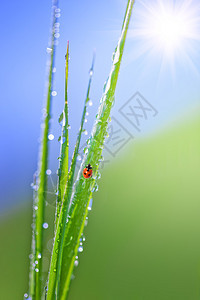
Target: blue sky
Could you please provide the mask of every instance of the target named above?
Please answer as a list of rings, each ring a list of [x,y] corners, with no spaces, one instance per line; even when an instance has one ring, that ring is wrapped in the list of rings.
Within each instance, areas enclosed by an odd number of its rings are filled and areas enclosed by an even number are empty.
[[[44,102],[46,59],[46,49],[48,45],[50,27],[51,1],[47,0],[39,1],[11,0],[1,2],[1,71],[0,75],[1,89],[1,107],[0,114],[1,136],[0,160],[1,164],[0,187],[0,209],[11,206],[31,194],[30,185],[33,173],[37,167],[38,139],[40,135],[41,111]],[[52,131],[56,139],[51,143],[50,154],[51,160],[50,167],[55,170],[57,162],[55,158],[59,153],[59,144],[57,140],[59,133],[58,117],[63,107],[64,85],[64,62],[67,40],[70,40],[69,93],[71,136],[71,144],[74,145],[77,133],[88,81],[88,71],[91,65],[93,50],[96,49],[96,62],[91,94],[93,105],[90,109],[91,116],[88,120],[87,129],[90,131],[102,93],[103,85],[111,68],[111,58],[119,36],[126,5],[126,1],[119,0],[83,1],[60,1],[61,14],[60,21],[60,36],[56,54],[56,69],[54,87],[58,94],[53,100],[53,110]],[[120,107],[134,94],[138,91],[157,109],[158,113],[157,117],[148,121],[145,125],[141,134],[157,131],[194,109],[198,105],[200,93],[199,75],[200,59],[200,44],[198,39],[191,39],[183,46],[194,65],[189,64],[182,53],[176,55],[173,72],[169,62],[165,62],[161,72],[162,54],[150,42],[149,37],[134,36],[134,31],[144,25],[148,10],[144,6],[150,1],[144,0],[135,3],[118,84],[116,94],[116,99],[112,115],[118,117]],[[199,15],[199,6],[198,1],[190,1],[192,9]],[[199,33],[200,26],[199,17],[198,16],[195,24]],[[129,124],[125,124],[129,130],[133,130]],[[179,4],[182,1],[170,1]],[[145,45],[148,39],[149,44]]]

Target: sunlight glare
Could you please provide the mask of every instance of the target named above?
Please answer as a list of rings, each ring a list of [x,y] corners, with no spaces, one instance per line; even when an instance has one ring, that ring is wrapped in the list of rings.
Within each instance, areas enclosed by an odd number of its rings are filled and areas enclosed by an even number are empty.
[[[198,1],[186,0],[176,0],[178,1],[171,0],[167,1],[161,0],[157,0],[153,2],[150,2],[146,0],[141,0],[138,4],[137,14],[135,15],[134,28],[130,31],[129,35],[134,41],[135,45],[139,45],[135,50],[135,58],[146,54],[145,60],[150,56],[156,58],[156,60],[161,59],[161,65],[165,66],[169,65],[172,70],[174,70],[176,60],[184,61],[190,64],[190,67],[195,68],[192,56],[195,52],[197,48],[195,47],[200,40],[200,4]],[[151,59],[147,61],[153,61]]]

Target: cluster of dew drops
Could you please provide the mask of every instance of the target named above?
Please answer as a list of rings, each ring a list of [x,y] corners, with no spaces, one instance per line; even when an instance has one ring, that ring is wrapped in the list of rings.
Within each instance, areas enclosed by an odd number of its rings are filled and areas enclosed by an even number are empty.
[[[59,30],[60,28],[60,23],[56,22],[54,26],[54,45],[58,45],[58,39],[60,36]],[[83,252],[83,243],[85,240],[85,238],[82,233],[80,240],[78,251],[79,253]],[[57,7],[55,10],[55,16],[57,19],[59,18],[61,14],[60,15],[61,10]],[[39,272],[39,269],[37,268],[38,260],[35,260],[35,262],[33,262],[33,269],[35,269],[35,272]],[[34,191],[38,191],[38,186],[36,183],[32,183],[31,185]],[[55,136],[51,133],[49,133],[48,137],[49,141],[53,141]],[[96,182],[95,181],[95,185],[93,188],[92,192],[94,192],[98,191],[98,186]],[[93,200],[91,199],[88,207],[88,211],[92,211],[92,202]],[[78,266],[79,262],[78,259],[78,255],[77,255],[74,262],[74,266]],[[42,113],[44,119],[47,115],[47,113],[45,108],[43,108]],[[28,300],[32,300],[31,299],[27,293],[24,294],[24,299]],[[50,93],[53,97],[57,96],[57,92],[54,90]],[[45,222],[44,224],[43,222],[43,229],[47,229],[49,225]],[[51,175],[52,171],[49,169],[47,169],[46,172],[47,175]],[[81,131],[87,136],[88,132],[85,128]],[[99,179],[101,176],[99,170],[95,179]],[[53,49],[48,47],[47,49],[47,53],[51,53]],[[78,154],[77,159],[81,162],[82,158],[80,154]],[[91,98],[88,103],[89,107],[93,105]],[[52,73],[56,73],[56,67],[53,67]],[[91,77],[93,75],[93,71],[91,69],[89,72]],[[89,150],[85,146],[84,152],[85,154]],[[85,224],[86,227],[88,222],[88,217],[86,217]],[[34,210],[37,211],[38,207],[37,205],[34,205]],[[33,259],[33,254],[30,254],[28,258]],[[87,144],[89,144],[91,139],[87,139]],[[41,259],[41,254],[38,254],[38,259]],[[88,117],[89,113],[90,112],[86,112],[86,117]],[[40,127],[44,128],[44,122]],[[68,129],[72,129],[70,125],[68,125]],[[87,118],[85,118],[85,123],[87,123]],[[101,161],[103,161],[103,156],[101,156]],[[61,138],[60,143],[64,142]],[[72,275],[72,280],[74,277],[74,275]],[[106,81],[105,84],[106,86]],[[111,121],[110,119],[109,122]]]

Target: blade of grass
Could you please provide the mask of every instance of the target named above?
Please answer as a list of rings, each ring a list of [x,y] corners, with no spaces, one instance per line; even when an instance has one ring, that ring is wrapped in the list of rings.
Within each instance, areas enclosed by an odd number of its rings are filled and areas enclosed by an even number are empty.
[[[61,231],[61,239],[66,236],[64,248],[65,257],[63,255],[61,277],[60,295],[59,300],[65,300],[67,296],[75,259],[79,246],[81,235],[83,231],[86,217],[88,212],[88,207],[96,180],[99,164],[101,158],[104,141],[111,109],[113,105],[116,86],[120,68],[128,27],[130,20],[134,0],[129,0],[128,2],[124,20],[122,28],[122,32],[114,55],[112,68],[105,87],[104,92],[98,112],[97,118],[93,128],[91,136],[78,176],[71,199],[71,203],[68,215],[68,218],[64,219],[63,224],[63,230],[66,224],[66,231]],[[82,175],[82,170],[88,163],[92,164],[94,177],[86,180]]]
[[[38,167],[38,175],[36,181],[36,190],[37,190],[34,201],[33,234],[32,248],[33,254],[32,252],[33,259],[31,262],[32,264],[30,270],[30,283],[29,292],[32,300],[40,300],[42,293],[41,289],[42,265],[43,241],[43,234],[44,212],[46,195],[47,181],[47,177],[46,172],[48,164],[48,139],[49,131],[50,113],[52,94],[51,96],[52,88],[53,76],[53,72],[55,53],[55,39],[54,34],[55,24],[57,20],[56,15],[56,10],[58,6],[58,0],[53,0],[52,4],[53,18],[52,22],[51,39],[51,51],[50,64],[48,78],[48,89],[47,94],[46,109],[44,121],[44,127],[42,140],[41,145],[40,157]],[[37,265],[34,264],[37,260]]]
[[[65,193],[64,200],[64,204],[67,207],[66,212],[68,209],[72,192],[73,181],[74,181],[76,163],[79,150],[79,149],[81,138],[84,128],[83,128],[86,117],[87,107],[90,97],[89,99],[91,85],[93,73],[95,57],[95,53],[93,56],[92,65],[89,73],[90,75],[87,91],[84,107],[81,120],[81,123],[74,151],[72,161],[70,168],[68,181],[67,184],[67,189]],[[60,276],[61,272],[62,256],[65,255],[62,251],[64,243],[64,239],[61,239],[60,247],[61,251],[59,253],[57,263],[57,270],[56,291],[56,295],[58,299],[59,297]],[[65,226],[64,225],[63,230],[65,230]]]
[[[59,218],[58,224],[56,230],[56,234],[54,242],[52,254],[50,268],[48,284],[47,300],[52,299],[58,299],[61,265],[57,262],[62,260],[62,249],[63,241],[60,242],[60,232],[62,229],[62,225],[64,214],[68,211],[70,199],[72,191],[72,187],[74,179],[76,163],[80,144],[81,138],[84,128],[83,128],[86,116],[88,101],[89,103],[89,98],[90,90],[92,79],[94,65],[95,55],[93,55],[93,59],[92,64],[90,71],[90,76],[87,91],[83,112],[81,120],[81,123],[74,151],[70,168],[66,188]],[[56,292],[57,296],[55,296],[55,286],[57,288]]]
[[[68,154],[69,146],[68,125],[68,90],[67,92],[68,86],[68,77],[69,57],[69,41],[67,44],[66,60],[65,71],[65,102],[64,109],[62,113],[62,119],[63,123],[62,124],[61,145],[60,158],[60,162],[58,174],[58,192],[56,210],[56,218],[55,225],[57,225],[61,206],[67,180],[68,172]]]

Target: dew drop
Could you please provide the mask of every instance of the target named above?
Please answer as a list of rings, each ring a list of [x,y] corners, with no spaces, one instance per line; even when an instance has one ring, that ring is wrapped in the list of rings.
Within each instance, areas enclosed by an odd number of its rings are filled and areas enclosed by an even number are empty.
[[[34,207],[34,210],[38,210],[38,206],[36,204]]]
[[[57,94],[57,92],[56,91],[52,91],[51,94],[52,96],[56,96]]]
[[[77,159],[80,161],[82,159],[80,154],[78,154]]]
[[[93,102],[91,100],[88,102],[89,106],[92,106],[93,104]]]
[[[89,114],[89,112],[86,112],[86,116],[90,115]]]
[[[56,38],[59,38],[60,36],[60,34],[58,32],[54,34],[55,39]]]
[[[40,252],[38,255],[38,259],[41,259],[42,256]]]
[[[46,229],[47,229],[49,225],[47,224],[49,223],[43,223],[43,228]]]
[[[55,267],[53,271],[56,272],[56,268]]]
[[[61,9],[60,8],[56,8],[55,11],[57,13],[61,12]]]
[[[33,254],[30,254],[29,257],[29,259],[33,259]]]
[[[36,267],[35,272],[37,272],[38,274],[39,270],[38,267],[37,269]]]
[[[52,171],[49,169],[47,169],[46,172],[47,175],[51,175]]]
[[[48,52],[46,53],[51,53],[52,52],[52,48],[47,47],[46,51]]]
[[[78,266],[79,263],[78,260],[75,260],[74,262],[74,266]]]
[[[83,247],[81,245],[78,249],[78,252],[83,252]]]
[[[58,18],[62,15],[60,13],[56,13],[55,16],[57,18]]]
[[[38,190],[38,185],[32,185],[32,189],[36,191]]]
[[[35,262],[36,266],[38,263],[37,259]]]
[[[27,293],[25,293],[24,296],[25,299],[29,299],[27,298],[29,297]]]
[[[94,75],[93,74],[93,70],[91,69],[89,73],[90,76]]]
[[[49,140],[53,140],[54,139],[54,135],[53,134],[49,134],[48,137]]]
[[[56,22],[55,25],[55,27],[60,27],[60,23],[58,22]]]
[[[52,72],[55,73],[56,71],[56,67],[53,67]]]
[[[91,211],[92,209],[92,205],[93,199],[91,199],[89,203],[88,210]]]
[[[85,135],[88,135],[88,133],[86,129],[84,132]]]
[[[87,123],[87,119],[85,119],[85,123]]]

